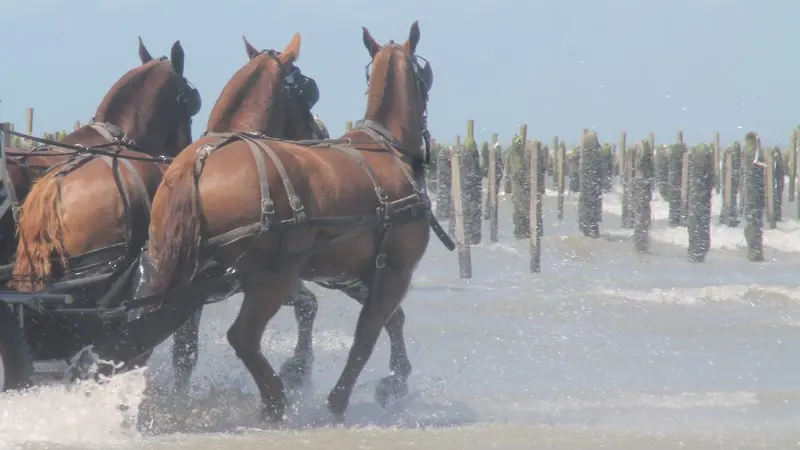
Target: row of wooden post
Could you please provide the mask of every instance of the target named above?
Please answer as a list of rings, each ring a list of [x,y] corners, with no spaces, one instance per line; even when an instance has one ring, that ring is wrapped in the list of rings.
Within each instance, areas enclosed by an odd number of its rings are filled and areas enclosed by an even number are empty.
[[[25,134],[33,137],[34,108],[26,108],[26,119]],[[65,132],[45,132],[42,136],[45,140],[57,141],[61,139],[65,136]],[[13,123],[7,122],[1,122],[0,126],[5,130],[15,131],[15,127]],[[4,133],[4,145],[10,148],[12,141],[12,137],[10,133]],[[73,132],[81,127],[81,122],[76,120],[73,125]],[[22,144],[27,146],[32,144],[21,139]]]
[[[440,217],[447,214],[448,207],[442,204],[444,199],[452,202],[451,230],[455,236],[457,247],[460,278],[472,278],[471,246],[468,242],[465,224],[465,206],[461,183],[462,157],[461,138],[457,135],[456,144],[451,153],[448,167],[437,166],[438,210],[443,213]],[[544,184],[544,177],[541,142],[535,141],[531,149],[530,164],[530,272],[539,273],[541,264],[541,232],[542,199]],[[487,174],[488,184],[488,193],[486,201],[487,217],[489,221],[489,242],[498,242],[498,196],[496,154],[497,135],[493,134],[488,156],[489,165]],[[520,125],[522,153],[525,154],[527,144],[527,125]],[[474,121],[468,121],[468,130],[474,130]],[[445,199],[443,195],[450,198]]]

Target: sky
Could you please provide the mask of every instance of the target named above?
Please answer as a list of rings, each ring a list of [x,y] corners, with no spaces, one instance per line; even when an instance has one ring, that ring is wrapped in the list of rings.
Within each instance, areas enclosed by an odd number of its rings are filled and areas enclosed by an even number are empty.
[[[366,26],[378,42],[405,41],[413,21],[418,19],[422,36],[416,52],[431,61],[435,79],[429,103],[429,129],[438,141],[451,143],[466,133],[466,120],[475,120],[477,141],[489,140],[492,132],[508,143],[520,124],[527,124],[529,137],[549,143],[554,135],[576,144],[583,128],[594,128],[602,141],[616,143],[624,130],[630,144],[654,131],[657,143],[675,142],[677,131],[682,129],[687,143],[709,142],[718,130],[724,146],[753,129],[767,145],[788,145],[791,130],[800,123],[798,77],[800,73],[800,41],[793,29],[800,14],[800,2],[793,0],[557,0],[274,0],[0,0],[0,61],[0,121],[13,121],[19,131],[24,128],[26,107],[35,108],[34,134],[71,128],[75,119],[86,123],[113,82],[138,63],[137,36],[141,36],[153,57],[168,55],[173,41],[180,40],[186,54],[185,76],[201,91],[203,107],[192,124],[195,138],[204,131],[209,112],[226,82],[247,61],[242,34],[257,48],[283,49],[296,31],[302,34],[302,47],[297,65],[317,82],[322,95],[313,112],[321,117],[334,137],[343,133],[345,121],[361,119],[366,107],[364,66],[370,61],[361,39],[361,26]]]

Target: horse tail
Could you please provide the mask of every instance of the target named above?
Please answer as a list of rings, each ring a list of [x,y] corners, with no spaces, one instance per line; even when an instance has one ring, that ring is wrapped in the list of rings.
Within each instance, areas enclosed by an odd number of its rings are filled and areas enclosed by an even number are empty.
[[[155,273],[152,280],[153,292],[162,292],[191,277],[196,267],[201,234],[199,219],[199,202],[194,170],[194,159],[185,157],[183,160],[175,161],[168,169],[159,189],[166,188],[168,192],[167,201],[163,218],[162,238],[160,244],[150,246],[156,249],[156,254],[151,255],[155,260]]]
[[[53,255],[59,259],[63,269],[67,267],[67,254],[63,240],[63,225],[60,213],[59,174],[54,171],[43,176],[33,185],[22,206],[18,228],[18,239],[15,264],[12,274],[12,279],[8,284],[11,288],[23,291],[39,290],[45,287],[45,281],[53,276]]]

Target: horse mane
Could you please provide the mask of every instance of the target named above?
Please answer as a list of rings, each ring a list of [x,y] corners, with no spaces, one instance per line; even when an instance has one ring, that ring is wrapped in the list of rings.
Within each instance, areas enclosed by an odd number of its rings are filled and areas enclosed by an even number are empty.
[[[376,118],[386,113],[387,104],[384,100],[393,84],[394,78],[392,69],[394,64],[394,48],[386,52],[378,52],[372,64],[376,69],[371,76],[368,97],[367,109],[365,113],[365,118]],[[383,70],[378,70],[379,64],[383,64]]]
[[[409,61],[397,55],[398,51],[406,55],[401,46],[393,46],[381,49],[374,57],[373,62],[374,69],[370,81],[367,107],[364,118],[382,123],[390,130],[396,133],[397,138],[404,136],[411,130],[416,130],[420,124],[417,115],[412,113],[411,107],[416,105],[409,104],[412,98],[411,93],[415,92],[416,77],[408,70]],[[421,137],[412,132],[407,138],[411,140],[406,142],[407,148],[419,148]],[[388,116],[392,110],[401,115],[392,118]],[[405,92],[399,90],[405,88]]]
[[[152,60],[145,64],[136,67],[128,71],[112,86],[99,105],[94,115],[96,122],[110,122],[124,128],[124,121],[129,117],[151,117],[152,111],[144,110],[148,104],[151,109],[156,106],[155,102],[130,100],[135,96],[144,100],[151,96],[147,94],[158,95],[161,88],[169,77],[176,75],[168,61]],[[158,82],[147,83],[155,77]],[[154,121],[160,119],[153,117]],[[136,124],[140,126],[145,124]]]
[[[272,110],[277,89],[280,83],[275,83],[275,73],[269,70],[268,63],[272,59],[265,55],[260,55],[250,61],[238,70],[224,87],[210,114],[206,129],[210,132],[235,131],[259,131],[266,132],[268,112]],[[254,89],[263,89],[265,95],[250,95]]]

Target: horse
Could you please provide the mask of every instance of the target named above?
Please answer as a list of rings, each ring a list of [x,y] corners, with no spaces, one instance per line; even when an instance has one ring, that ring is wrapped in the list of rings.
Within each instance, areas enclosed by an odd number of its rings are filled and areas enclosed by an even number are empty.
[[[271,50],[259,51],[243,36],[248,62],[239,69],[226,84],[211,111],[205,136],[194,143],[193,147],[218,144],[238,133],[259,133],[266,136],[289,139],[326,139],[327,130],[318,118],[311,116],[310,109],[318,95],[302,89],[295,79],[297,71],[295,64],[300,55],[301,35],[297,33],[282,52]],[[313,321],[318,308],[316,296],[299,283],[293,293],[285,298],[284,304],[294,308],[299,330],[295,356],[284,365],[287,379],[292,380],[306,374],[311,353]],[[191,376],[199,356],[199,331],[202,307],[174,333],[172,362],[177,390],[184,392],[188,388]],[[236,293],[235,289],[216,293],[227,296]]]
[[[74,152],[67,151],[53,146],[40,146],[33,149],[28,149],[9,146],[5,147],[6,161],[6,171],[4,178],[7,182],[6,189],[11,201],[11,214],[3,214],[0,218],[0,264],[9,264],[13,261],[18,241],[16,233],[16,222],[15,215],[34,183],[49,169],[74,155]],[[74,133],[65,137],[65,142],[75,144]]]
[[[380,332],[399,307],[408,290],[414,272],[427,247],[431,228],[445,241],[431,214],[429,197],[425,191],[424,164],[429,162],[430,152],[426,113],[433,73],[428,61],[423,66],[415,52],[420,36],[418,22],[413,23],[406,43],[379,45],[363,27],[363,42],[371,58],[365,118],[336,142],[309,144],[245,135],[222,146],[207,149],[199,141],[186,148],[169,167],[154,198],[147,246],[139,262],[152,273],[148,289],[152,293],[174,292],[173,302],[186,302],[189,295],[180,292],[192,284],[198,268],[212,260],[234,272],[245,295],[238,315],[227,333],[227,339],[252,376],[261,395],[263,419],[279,422],[284,418],[287,400],[283,383],[261,352],[260,343],[264,330],[298,280],[313,280],[335,288],[343,286],[366,291],[346,366],[326,402],[333,420],[343,421],[352,390],[374,348]],[[411,366],[406,355],[398,358],[391,374],[381,380],[377,390],[394,399],[407,393]]]
[[[207,129],[217,133],[251,130],[264,134],[272,127],[271,121],[277,119],[278,103],[272,102],[265,108],[257,99],[269,99],[274,94],[274,88],[281,86],[276,82],[255,83],[245,84],[245,74],[251,75],[254,68],[266,69],[269,61],[281,55],[298,57],[300,47],[299,34],[283,53],[270,50],[260,52],[243,37],[249,62],[232,77],[212,110]],[[318,309],[317,296],[298,279],[291,293],[284,300],[284,305],[293,307],[298,329],[297,342],[292,356],[282,364],[278,374],[288,388],[295,389],[308,383],[314,358],[312,333]],[[298,125],[293,129],[288,127],[271,137],[290,139],[310,139],[325,140],[330,138],[327,128],[321,118],[313,116],[316,128],[305,125],[307,110],[301,102],[307,103],[309,112],[318,97],[318,93],[307,94],[300,91],[294,81],[298,71],[287,59],[282,62],[284,95],[289,101],[288,110],[282,113],[288,118],[287,126]],[[188,388],[191,376],[199,358],[199,330],[202,313],[202,307],[174,334],[173,361],[177,390],[184,391]],[[386,326],[393,350],[390,366],[394,372],[410,371],[402,329],[405,319],[403,309],[399,307]],[[366,292],[361,287],[342,284],[334,286],[318,280],[317,285],[340,291],[361,303],[366,299]],[[235,288],[218,293],[227,296],[237,293]],[[242,104],[233,103],[233,99],[249,99]]]
[[[131,286],[134,264],[146,241],[151,201],[170,159],[192,142],[191,121],[201,108],[201,96],[184,75],[184,51],[179,40],[172,45],[170,58],[154,59],[139,38],[139,55],[141,64],[125,73],[111,88],[97,108],[93,123],[75,131],[59,143],[84,152],[73,151],[69,158],[52,167],[34,183],[19,211],[18,238],[15,263],[9,287],[26,292],[40,290],[53,280],[74,279],[111,271],[114,276],[101,283],[89,286],[81,292],[77,301],[94,306],[110,304],[125,294],[126,286]],[[91,334],[96,332],[96,326],[73,326],[74,320],[54,322],[31,315],[26,325],[29,334],[45,344],[46,349],[33,349],[40,355],[73,354]]]

